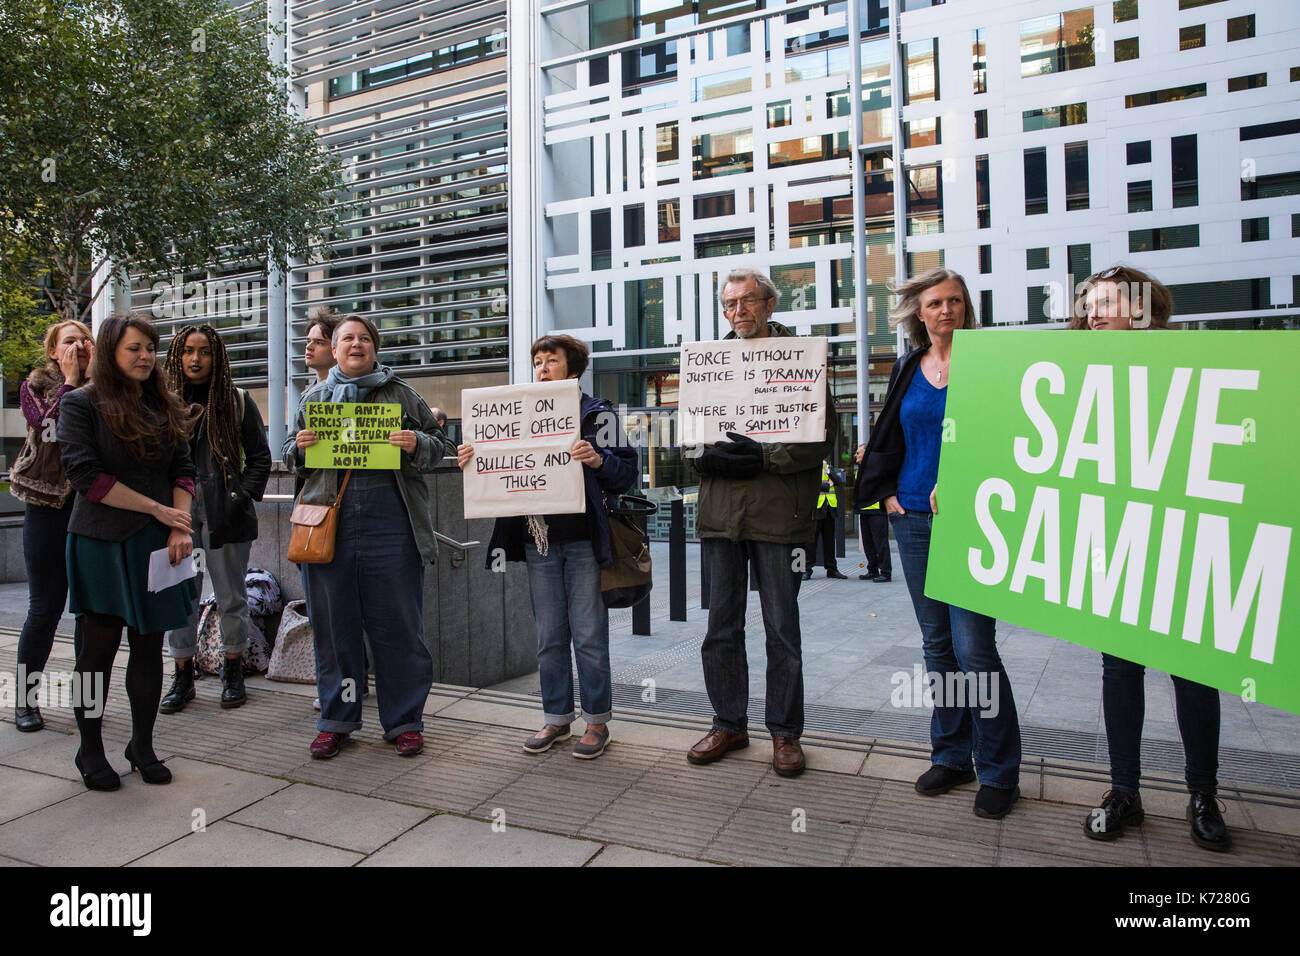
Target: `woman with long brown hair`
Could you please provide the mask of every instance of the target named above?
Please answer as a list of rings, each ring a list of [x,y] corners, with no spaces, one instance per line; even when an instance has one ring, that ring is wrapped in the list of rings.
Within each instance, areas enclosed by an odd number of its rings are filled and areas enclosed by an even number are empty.
[[[70,611],[77,616],[83,633],[75,668],[74,711],[82,743],[74,760],[88,789],[116,790],[121,782],[104,754],[101,730],[108,680],[124,626],[131,646],[125,682],[132,715],[132,735],[124,756],[147,783],[170,783],[171,775],[153,752],[152,735],[162,688],[162,633],[185,623],[197,594],[191,579],[155,592],[148,589],[150,554],[165,548],[172,566],[192,552],[190,511],[196,474],[189,454],[190,412],[169,389],[156,361],[159,335],[147,318],[124,313],[108,318],[100,328],[90,372],[92,384],[64,396],[58,430],[63,464],[76,497],[70,521],[67,554]]]
[[[83,323],[74,320],[57,322],[46,331],[43,347],[47,362],[30,374],[20,387],[20,402],[28,430],[25,447],[11,473],[11,494],[25,504],[23,539],[29,598],[28,612],[18,641],[15,721],[18,731],[36,732],[45,725],[35,696],[67,598],[65,551],[68,523],[72,508],[71,489],[64,472],[55,433],[64,394],[84,384],[93,353],[92,333]]]

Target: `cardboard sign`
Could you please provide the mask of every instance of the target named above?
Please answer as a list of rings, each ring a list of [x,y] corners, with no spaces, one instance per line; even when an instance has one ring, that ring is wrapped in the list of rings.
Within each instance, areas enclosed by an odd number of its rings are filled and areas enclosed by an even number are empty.
[[[823,337],[768,337],[760,339],[737,339],[683,344],[681,358],[679,411],[681,444],[710,444],[726,439],[726,432],[741,433],[757,440],[796,443],[825,441],[825,415],[827,340]]]
[[[1300,572],[1295,552],[1300,499],[1295,492],[1295,411],[1300,405],[1300,337],[1291,332],[1235,331],[960,331],[954,339],[926,595],[1300,714]]]
[[[390,432],[402,430],[401,405],[396,403],[379,404],[311,402],[304,407],[305,429],[315,431],[319,441],[305,450],[305,465],[309,468],[357,469],[399,469],[401,449],[389,443]]]
[[[580,438],[580,388],[577,379],[462,390],[463,442],[474,446],[474,456],[463,470],[465,518],[577,513],[586,511],[583,465],[572,458],[571,448]]]

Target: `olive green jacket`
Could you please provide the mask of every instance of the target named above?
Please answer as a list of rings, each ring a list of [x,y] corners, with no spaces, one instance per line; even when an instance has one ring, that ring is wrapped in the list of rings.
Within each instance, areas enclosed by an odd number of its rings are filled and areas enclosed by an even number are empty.
[[[815,538],[814,514],[821,484],[822,462],[830,456],[839,435],[838,419],[830,386],[828,369],[826,399],[826,438],[824,442],[808,443],[763,442],[763,470],[751,479],[728,479],[715,476],[702,476],[697,506],[696,533],[699,538],[723,538],[735,541],[751,540],[787,544],[807,545]],[[769,321],[768,326],[771,337],[789,337],[795,334],[779,323]],[[734,331],[725,338],[736,338]]]

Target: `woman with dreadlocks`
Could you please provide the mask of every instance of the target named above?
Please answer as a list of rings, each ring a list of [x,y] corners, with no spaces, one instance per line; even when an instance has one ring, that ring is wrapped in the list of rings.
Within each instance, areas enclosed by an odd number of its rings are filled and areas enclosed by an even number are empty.
[[[262,420],[257,407],[244,390],[234,387],[223,341],[211,324],[183,327],[174,338],[166,360],[168,387],[186,403],[199,406],[200,414],[190,445],[198,476],[193,516],[195,548],[203,548],[203,569],[210,573],[221,618],[221,632],[225,651],[220,706],[225,710],[245,703],[242,656],[249,644],[249,616],[245,583],[249,554],[258,530],[254,501],[261,501],[269,477],[271,458]],[[196,603],[185,625],[170,631],[168,637],[175,668],[174,679],[159,708],[162,713],[177,713],[195,696],[194,665],[199,609]],[[197,584],[202,593],[202,569]]]

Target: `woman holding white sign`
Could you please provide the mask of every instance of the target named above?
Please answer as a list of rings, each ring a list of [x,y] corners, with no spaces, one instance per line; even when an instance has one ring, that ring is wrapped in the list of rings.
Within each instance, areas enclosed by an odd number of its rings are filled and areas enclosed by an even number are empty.
[[[923,653],[935,700],[931,721],[932,767],[916,781],[915,790],[925,796],[937,796],[978,777],[980,785],[974,804],[975,815],[996,820],[1006,815],[1019,797],[1018,778],[1021,759],[1020,728],[1009,680],[997,651],[993,618],[926,597],[925,587],[932,522],[937,511],[935,491],[954,330],[979,328],[966,283],[958,273],[937,267],[897,288],[898,302],[890,315],[891,325],[905,328],[915,349],[896,361],[882,411],[870,436],[854,496],[858,508],[882,501],[899,547],[900,559],[923,638]]]
[[[425,477],[453,450],[423,399],[390,368],[377,363],[378,329],[362,315],[342,316],[331,337],[336,364],[324,379],[305,393],[298,408],[296,433],[285,445],[285,463],[305,479],[300,504],[330,505],[340,498],[332,561],[306,565],[308,607],[316,642],[328,642],[338,667],[335,676],[317,672],[321,709],[317,736],[308,750],[314,759],[336,757],[346,736],[362,727],[362,700],[366,666],[362,634],[368,634],[373,652],[379,715],[385,737],[401,756],[414,756],[423,750],[423,707],[432,683],[432,658],[424,642],[423,607],[424,566],[437,558]],[[389,432],[387,443],[401,450],[398,470],[305,467],[305,451],[318,442],[316,431],[305,428],[305,405],[318,402],[400,404],[402,428]]]
[[[1103,653],[1102,696],[1111,772],[1111,789],[1104,794],[1100,806],[1090,811],[1082,826],[1087,837],[1107,841],[1119,838],[1127,827],[1141,824],[1145,816],[1140,797],[1140,748],[1145,706],[1144,666]],[[1192,840],[1203,848],[1224,852],[1232,842],[1216,799],[1220,720],[1219,690],[1176,676],[1172,676],[1177,721],[1185,753],[1185,777],[1190,796],[1187,812]],[[1172,312],[1172,298],[1167,288],[1147,274],[1123,265],[1094,274],[1081,284],[1069,325],[1072,330],[1166,329]]]
[[[571,456],[583,465],[586,511],[572,514],[497,518],[488,552],[487,567],[493,571],[497,554],[509,561],[526,560],[538,639],[538,658],[545,726],[522,745],[527,753],[541,753],[570,736],[570,726],[575,718],[571,652],[577,663],[582,716],[587,727],[572,752],[575,758],[592,759],[603,753],[611,738],[607,725],[612,713],[612,680],[609,661],[608,614],[601,595],[601,569],[612,565],[606,493],[615,497],[633,485],[638,473],[636,451],[623,442],[616,414],[608,401],[581,394],[581,437],[572,445]],[[536,340],[531,347],[536,382],[578,379],[588,364],[588,346],[568,335],[549,335]],[[463,470],[473,459],[473,444],[458,447],[458,462]]]

